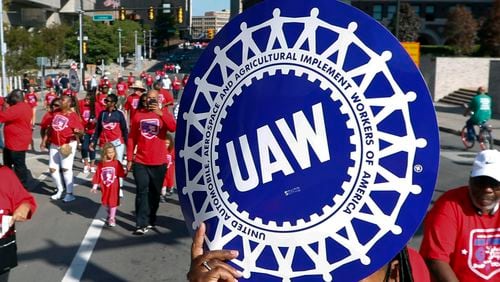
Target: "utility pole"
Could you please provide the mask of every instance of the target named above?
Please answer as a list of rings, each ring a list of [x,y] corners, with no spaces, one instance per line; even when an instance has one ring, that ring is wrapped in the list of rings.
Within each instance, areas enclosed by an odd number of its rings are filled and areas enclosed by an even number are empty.
[[[147,31],[143,30],[143,47],[144,45],[143,50],[144,50],[143,54],[143,58],[146,59],[147,57],[147,51],[146,36],[146,32]]]
[[[83,0],[80,0],[80,8],[78,12],[79,14],[79,56],[80,64],[79,64],[81,76],[80,83],[80,89],[82,89],[83,84],[85,80],[84,72],[83,53],[83,12],[84,14],[83,5]]]
[[[118,35],[119,51],[119,63],[120,71],[123,75],[122,58],[122,46],[121,42],[122,38],[121,35],[122,29],[120,28],[118,28]]]
[[[400,11],[400,0],[397,0],[396,16],[396,20],[395,35],[399,42],[399,27]]]
[[[151,46],[152,38],[152,31],[150,28],[149,33],[149,60],[153,59],[152,58],[152,50]]]
[[[5,56],[7,51],[6,44],[4,41],[3,17],[3,1],[0,1],[0,45],[1,55],[2,83],[2,91],[1,96],[3,97],[7,96],[7,84],[6,67]]]

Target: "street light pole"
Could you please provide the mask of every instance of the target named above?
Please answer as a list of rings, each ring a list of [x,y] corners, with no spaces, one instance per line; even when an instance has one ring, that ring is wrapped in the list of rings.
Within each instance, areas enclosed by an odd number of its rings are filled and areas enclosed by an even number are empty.
[[[146,59],[147,57],[147,51],[146,36],[146,32],[147,31],[143,30],[143,50],[144,50],[143,54],[143,58]]]
[[[150,28],[149,33],[149,60],[153,59],[152,58],[152,50],[151,46],[152,38],[152,31]]]
[[[78,11],[79,15],[79,56],[80,64],[79,64],[81,76],[82,76],[80,80],[80,89],[81,89],[84,82],[85,81],[83,63],[83,12],[84,14],[83,7],[83,0],[80,0],[80,10]]]
[[[396,20],[395,35],[399,42],[399,27],[400,11],[400,0],[397,0]]]
[[[2,78],[1,76],[2,82],[2,92],[0,96],[4,97],[7,96],[7,83],[5,55],[6,55],[6,45],[4,41],[3,17],[3,1],[0,1],[0,46],[1,60]]]
[[[135,67],[137,72],[139,69],[139,53],[141,52],[138,52],[137,38],[138,32],[136,31],[134,31],[134,44],[135,60]]]
[[[121,39],[122,41],[121,35],[122,29],[120,28],[118,28],[118,35],[119,51],[119,63],[120,71],[122,74],[123,75],[122,58],[122,50]]]

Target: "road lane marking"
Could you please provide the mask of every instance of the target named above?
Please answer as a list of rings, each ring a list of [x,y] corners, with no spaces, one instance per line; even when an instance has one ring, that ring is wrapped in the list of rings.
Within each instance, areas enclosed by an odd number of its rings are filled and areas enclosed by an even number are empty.
[[[107,213],[104,207],[101,205],[93,220],[88,229],[77,252],[63,278],[61,282],[67,282],[80,281],[97,242],[100,236],[104,223],[102,219],[107,217]]]

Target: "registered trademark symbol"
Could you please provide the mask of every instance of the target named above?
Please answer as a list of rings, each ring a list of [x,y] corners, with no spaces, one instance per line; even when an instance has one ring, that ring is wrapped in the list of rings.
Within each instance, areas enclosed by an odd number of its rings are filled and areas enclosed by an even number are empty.
[[[421,173],[423,170],[423,166],[419,164],[418,164],[414,166],[414,171],[417,173]]]

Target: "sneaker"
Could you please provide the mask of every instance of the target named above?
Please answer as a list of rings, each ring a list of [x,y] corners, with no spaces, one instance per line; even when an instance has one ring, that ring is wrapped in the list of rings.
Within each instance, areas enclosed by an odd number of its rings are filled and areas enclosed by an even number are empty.
[[[66,194],[63,200],[63,202],[70,202],[75,200],[76,199],[75,196],[74,196],[71,194]]]
[[[110,219],[112,218],[108,219],[107,223],[109,227],[112,227],[116,226],[116,223],[115,219]]]
[[[85,174],[89,173],[90,169],[90,166],[89,165],[85,165],[83,169],[83,173]]]
[[[91,173],[95,173],[96,171],[96,166],[90,166],[90,171]]]
[[[57,200],[61,199],[62,193],[62,191],[57,191],[56,193],[51,196],[52,201],[53,200]]]
[[[173,187],[172,189],[168,189],[166,192],[166,196],[172,196],[173,194]]]
[[[148,232],[148,229],[145,227],[140,227],[136,229],[133,233],[135,235],[143,235]]]
[[[121,187],[120,186],[119,193],[119,197],[122,198],[124,197],[123,191]]]

